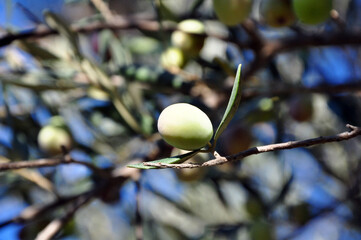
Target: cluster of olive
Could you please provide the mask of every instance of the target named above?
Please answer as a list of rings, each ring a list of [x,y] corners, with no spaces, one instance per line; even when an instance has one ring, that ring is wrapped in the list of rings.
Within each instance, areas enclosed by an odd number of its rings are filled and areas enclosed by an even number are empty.
[[[203,47],[205,40],[205,26],[201,21],[193,19],[186,19],[188,20],[181,21],[178,25],[177,30],[172,33],[171,38],[171,44],[173,45],[164,51],[161,57],[161,62],[164,67],[169,69],[174,67],[179,68],[183,68],[189,59],[192,58],[197,57]]]
[[[332,9],[332,0],[262,0],[259,8],[262,21],[266,24],[273,27],[284,27],[292,25],[297,19],[301,22],[305,24],[315,25],[324,22],[329,18],[330,12]],[[229,26],[233,26],[243,22],[250,14],[252,10],[253,0],[213,0],[213,5],[216,15],[220,21]]]

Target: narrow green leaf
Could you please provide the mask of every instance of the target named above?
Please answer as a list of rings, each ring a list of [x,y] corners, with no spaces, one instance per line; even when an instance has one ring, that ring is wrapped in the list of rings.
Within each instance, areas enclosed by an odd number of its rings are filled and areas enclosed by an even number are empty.
[[[171,164],[175,164],[182,163],[195,155],[201,150],[199,149],[185,154],[179,155],[172,157],[162,159],[148,162],[149,163],[160,163]],[[132,168],[145,169],[156,169],[159,167],[150,166],[146,166],[142,163],[138,163],[140,164],[134,164],[128,165],[126,166]]]
[[[59,34],[66,38],[67,39],[72,50],[74,55],[75,56],[79,58],[83,58],[80,52],[79,45],[78,35],[72,30],[70,28],[66,22],[61,18],[57,15],[45,9],[44,14],[44,18],[49,27],[59,32]]]
[[[214,138],[214,143],[215,145],[218,138],[219,138],[222,133],[226,128],[231,120],[235,114],[238,108],[241,98],[241,63],[238,67],[237,73],[235,79],[232,91],[227,107],[220,124],[217,129]]]
[[[17,42],[17,46],[30,54],[35,58],[40,61],[44,61],[59,60],[59,59],[57,56],[46,49],[40,46],[39,45],[26,40],[18,40]]]

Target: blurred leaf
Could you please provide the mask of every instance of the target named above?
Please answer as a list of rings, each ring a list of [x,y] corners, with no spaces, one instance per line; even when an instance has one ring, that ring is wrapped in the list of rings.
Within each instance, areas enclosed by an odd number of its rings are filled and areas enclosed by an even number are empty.
[[[158,163],[171,164],[175,164],[182,163],[192,157],[197,154],[200,150],[199,149],[185,154],[179,155],[172,157],[162,159],[148,162],[146,163]],[[150,166],[146,166],[142,163],[138,163],[140,164],[134,164],[128,165],[126,166],[132,168],[145,169],[156,169],[159,167]]]
[[[159,1],[158,3],[157,1],[159,10],[162,20],[169,20],[176,21],[179,19],[176,16],[169,7],[165,5],[162,1]]]
[[[100,86],[106,90],[109,94],[115,107],[119,113],[126,122],[135,132],[140,133],[142,132],[142,130],[136,119],[134,117],[130,112],[121,99],[121,97],[117,94],[116,90],[111,81],[105,72],[100,68],[89,60],[84,58],[81,62],[81,68],[87,75],[94,85]]]
[[[130,55],[126,49],[124,48],[123,48],[122,44],[117,37],[113,35],[110,41],[110,45],[109,45],[113,60],[117,66],[121,66],[125,64],[131,64],[132,61]]]
[[[54,187],[52,183],[46,178],[40,174],[37,170],[29,169],[20,169],[16,170],[13,170],[13,174],[14,173],[36,184],[41,188],[52,193],[54,193]],[[11,162],[11,160],[3,156],[0,156],[0,163],[6,163]]]
[[[40,61],[46,60],[44,61],[51,60],[58,60],[59,58],[55,55],[44,48],[40,47],[38,44],[25,40],[19,40],[18,42],[17,40],[17,45],[23,50],[30,54],[35,58]]]
[[[109,30],[108,29],[101,31],[97,36],[98,52],[100,56],[103,61],[106,59],[107,51],[109,50],[109,46],[110,40],[112,36],[113,33]]]
[[[132,53],[139,54],[139,55],[144,54],[149,54],[154,53],[160,49],[160,47],[161,47],[159,42],[153,38],[148,37],[144,36],[136,36],[138,37],[133,37],[127,40],[126,46],[127,46]]]
[[[227,107],[220,124],[217,129],[214,138],[214,144],[226,128],[231,120],[235,114],[238,108],[241,98],[241,63],[238,67],[237,73],[235,79],[232,91]]]
[[[80,87],[76,85],[65,82],[68,82],[64,79],[57,79],[57,82],[50,76],[46,74],[39,72],[32,72],[34,73],[30,73],[23,75],[15,75],[9,74],[3,75],[0,77],[0,81],[5,84],[12,85],[24,88],[31,89],[35,91],[40,91],[53,90],[64,91],[74,89],[78,87]],[[41,83],[41,79],[45,79],[49,80],[49,83]]]
[[[81,59],[83,57],[82,56],[79,49],[79,40],[77,34],[71,30],[67,23],[63,22],[65,21],[53,13],[49,11],[45,11],[44,14],[44,18],[47,24],[53,29],[59,32],[59,34],[66,38],[68,41],[73,51],[74,56]]]

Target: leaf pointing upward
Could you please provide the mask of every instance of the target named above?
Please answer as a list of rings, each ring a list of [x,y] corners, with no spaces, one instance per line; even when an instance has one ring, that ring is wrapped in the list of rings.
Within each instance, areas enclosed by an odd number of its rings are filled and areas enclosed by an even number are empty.
[[[220,124],[217,129],[214,138],[214,144],[215,146],[217,140],[226,128],[236,112],[240,103],[241,97],[241,64],[239,64],[238,68],[231,94],[227,107]]]

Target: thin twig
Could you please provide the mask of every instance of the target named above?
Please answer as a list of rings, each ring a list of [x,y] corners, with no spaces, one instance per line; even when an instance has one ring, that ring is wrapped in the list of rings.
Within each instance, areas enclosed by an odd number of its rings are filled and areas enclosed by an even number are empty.
[[[55,219],[48,224],[42,231],[37,234],[36,240],[48,240],[53,239],[58,232],[69,222],[78,209],[85,205],[87,203],[92,199],[93,199],[93,195],[91,194],[87,194],[89,195],[84,195],[77,199],[76,200],[73,204],[67,211],[67,212],[63,217],[56,219]]]
[[[148,162],[142,163],[146,166],[152,166],[162,168],[175,168],[179,169],[184,168],[197,168],[209,166],[214,166],[219,165],[233,161],[241,160],[246,157],[252,155],[280,150],[290,149],[303,147],[307,147],[315,145],[322,144],[330,142],[337,142],[347,140],[361,135],[361,128],[347,124],[346,126],[351,130],[339,134],[331,136],[314,138],[305,140],[297,141],[289,141],[289,142],[273,144],[256,147],[254,147],[236,154],[224,157],[215,154],[216,158],[205,162],[201,164],[193,163],[174,164],[156,163],[152,163]]]
[[[264,89],[264,90],[257,88],[251,88],[245,89],[242,93],[242,100],[246,100],[251,99],[258,97],[263,97],[284,96],[288,96],[292,95],[296,93],[309,93],[332,94],[342,93],[361,92],[361,80],[355,79],[352,84],[330,85],[323,85],[315,87],[292,86],[288,85],[280,86],[279,87],[275,86],[271,89]]]
[[[98,175],[106,177],[110,175],[109,174],[108,172],[100,168],[99,168],[93,164],[88,162],[80,161],[74,159],[68,154],[63,156],[55,158],[46,158],[34,160],[12,162],[0,163],[0,172],[2,171],[19,169],[26,168],[38,168],[43,167],[56,166],[62,164],[69,164],[73,163],[82,165],[87,167],[92,170],[92,171]]]
[[[304,47],[315,46],[346,45],[357,45],[361,44],[361,30],[359,29],[349,31],[343,31],[314,33],[308,35],[304,34],[293,35],[289,37],[284,37],[277,39],[265,41],[263,50],[273,55],[278,52],[300,48]],[[158,32],[160,29],[160,25],[158,21],[151,19],[122,18],[117,16],[116,20],[111,23],[91,23],[85,26],[75,26],[72,28],[75,32],[88,33],[99,31],[103,29],[119,30],[126,29],[137,29],[154,32]],[[0,47],[8,45],[14,41],[31,38],[39,38],[58,33],[54,30],[50,29],[42,25],[31,31],[26,31],[14,34],[9,34],[0,38]],[[240,42],[234,39],[215,34],[207,34],[207,36],[211,36],[226,41],[232,42],[241,48],[249,48],[253,49],[259,45],[251,41],[245,42]],[[168,25],[162,24],[164,31],[172,31],[176,30],[176,26],[173,24]]]
[[[10,224],[15,223],[21,223],[21,224],[29,222],[45,214],[58,208],[59,207],[69,203],[84,195],[90,194],[91,191],[87,192],[76,195],[67,197],[62,197],[51,203],[43,206],[31,206],[25,209],[17,216],[11,219],[4,222],[0,223],[0,229]]]

